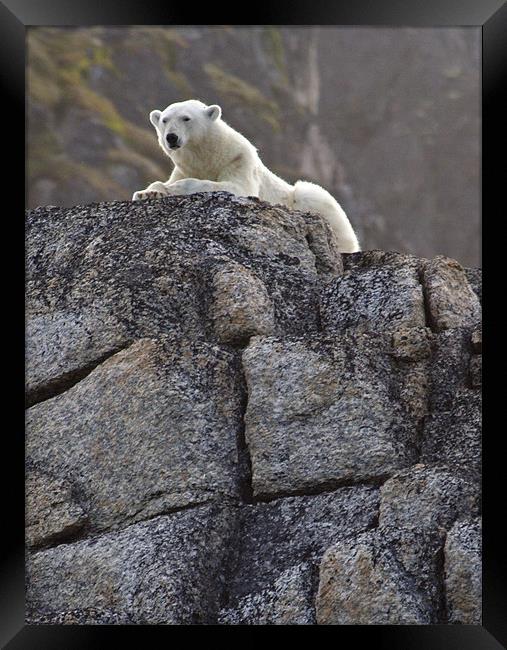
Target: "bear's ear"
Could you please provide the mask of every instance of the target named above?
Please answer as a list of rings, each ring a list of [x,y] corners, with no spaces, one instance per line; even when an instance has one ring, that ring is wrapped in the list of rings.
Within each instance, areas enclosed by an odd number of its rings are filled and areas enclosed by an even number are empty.
[[[150,114],[150,122],[151,122],[153,126],[157,127],[159,123],[161,112],[160,110],[152,110]]]
[[[212,105],[208,107],[207,106],[206,113],[207,115],[213,122],[221,117],[222,110],[221,112],[221,107],[217,105]]]

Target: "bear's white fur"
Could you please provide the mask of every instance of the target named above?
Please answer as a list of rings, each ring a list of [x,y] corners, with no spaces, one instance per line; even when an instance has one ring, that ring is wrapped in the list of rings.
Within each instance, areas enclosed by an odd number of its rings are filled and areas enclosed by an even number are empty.
[[[335,199],[323,188],[310,182],[298,181],[292,186],[266,168],[258,155],[256,148],[242,135],[221,119],[221,108],[216,105],[207,106],[196,99],[172,104],[162,111],[156,109],[150,113],[150,120],[157,132],[159,144],[174,163],[174,170],[167,182],[156,181],[143,190],[134,192],[133,200],[210,191],[227,191],[239,196],[253,196],[274,204],[282,204],[292,209],[319,214],[326,218],[336,234],[341,252],[355,252],[360,250],[356,235],[344,211]]]

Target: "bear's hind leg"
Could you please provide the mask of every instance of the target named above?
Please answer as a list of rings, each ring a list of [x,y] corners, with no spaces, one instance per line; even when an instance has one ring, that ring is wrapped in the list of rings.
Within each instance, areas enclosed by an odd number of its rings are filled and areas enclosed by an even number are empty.
[[[294,200],[293,209],[305,212],[316,213],[324,217],[334,231],[337,237],[340,252],[347,253],[351,253],[360,251],[358,239],[346,214],[337,201],[323,188],[315,184],[304,181],[297,181],[294,187]]]

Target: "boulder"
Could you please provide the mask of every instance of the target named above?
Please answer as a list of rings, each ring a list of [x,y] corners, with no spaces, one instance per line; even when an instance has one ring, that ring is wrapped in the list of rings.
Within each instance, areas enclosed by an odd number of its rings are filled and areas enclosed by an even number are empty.
[[[418,530],[407,531],[394,528],[383,528],[340,541],[327,550],[320,565],[319,584],[316,602],[317,623],[323,625],[419,625],[439,622],[439,568],[438,553],[443,541],[437,535]]]
[[[480,488],[473,476],[455,471],[451,471],[446,466],[427,466],[418,464],[396,474],[383,484],[380,490],[380,506],[379,525],[400,529],[418,529],[431,531],[449,529],[457,518],[464,515],[472,515],[478,512],[480,505]]]
[[[457,521],[448,533],[445,545],[445,588],[449,622],[468,625],[480,625],[482,620],[481,602],[482,598],[482,519],[466,519]]]
[[[131,622],[137,624],[204,624],[213,622],[223,595],[224,582],[231,537],[235,524],[234,514],[226,507],[206,505],[128,526],[122,530],[37,552],[31,555],[27,564],[27,610],[34,613],[34,624],[38,617],[52,623],[98,622],[119,623]],[[79,611],[72,617],[73,610]]]
[[[470,327],[481,322],[481,306],[479,298],[470,285],[465,270],[458,262],[443,256],[438,256],[423,265],[423,281],[425,289],[426,302],[431,323],[435,330],[440,331],[457,327]]]
[[[359,486],[341,488],[333,492],[313,496],[291,497],[275,500],[268,503],[249,504],[241,507],[236,561],[230,577],[227,608],[221,615],[228,620],[251,622],[255,612],[273,623],[280,624],[290,618],[299,621],[309,615],[307,604],[313,592],[313,576],[325,550],[336,541],[362,532],[376,525],[378,514],[378,490],[372,487]],[[285,602],[291,593],[295,599],[294,609],[284,614],[280,603]]]
[[[232,497],[238,493],[237,438],[241,423],[242,392],[237,375],[237,364],[233,355],[207,343],[189,340],[178,335],[158,339],[142,339],[103,362],[84,379],[64,393],[28,408],[26,422],[26,452],[28,459],[45,467],[54,476],[77,485],[92,530],[104,530],[126,522],[139,521],[170,510],[204,502],[214,497]]]
[[[248,401],[245,418],[245,435],[251,456],[253,491],[257,497],[271,497],[282,494],[301,493],[349,481],[377,481],[414,462],[417,431],[415,419],[410,417],[407,404],[395,389],[397,371],[395,362],[388,349],[391,340],[379,334],[364,333],[353,331],[341,336],[298,339],[253,338],[242,356],[248,390]]]

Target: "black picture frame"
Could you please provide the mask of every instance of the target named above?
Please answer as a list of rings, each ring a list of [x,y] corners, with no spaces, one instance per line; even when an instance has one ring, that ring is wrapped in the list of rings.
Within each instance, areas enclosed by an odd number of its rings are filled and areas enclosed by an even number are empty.
[[[505,163],[499,166],[495,155],[505,141],[505,104],[499,104],[506,84],[507,50],[507,5],[504,0],[350,0],[298,0],[263,3],[250,16],[240,14],[238,5],[208,3],[185,8],[183,3],[101,0],[2,0],[0,4],[0,85],[6,125],[13,134],[24,133],[25,33],[28,26],[129,25],[178,25],[243,24],[305,25],[316,24],[386,26],[476,26],[482,30],[482,211],[484,228],[486,215],[493,216],[495,196],[505,175]],[[151,647],[152,634],[162,634],[168,640],[169,629],[163,626],[27,626],[24,622],[24,439],[18,427],[3,436],[10,441],[4,444],[4,523],[4,540],[8,545],[0,560],[0,643],[10,650],[25,648],[52,649],[102,648],[119,642],[126,632],[130,643]],[[497,489],[496,478],[503,475],[500,456],[495,451],[495,439],[492,435],[484,446],[483,626],[344,626],[334,631],[337,643],[364,643],[366,647],[412,650],[493,650],[507,645],[507,610],[502,559],[504,555],[502,509],[496,510],[493,504]],[[9,162],[5,167],[10,198],[17,202],[22,194],[13,190],[24,176],[25,156],[18,144],[8,148]],[[24,358],[22,307],[18,316],[12,315],[13,341],[19,341],[19,358]],[[11,383],[15,408],[23,390],[21,372]],[[16,216],[20,223],[13,226],[14,240],[23,246],[24,238],[22,219]],[[8,268],[23,281],[23,254]],[[15,284],[10,304],[19,304],[23,288]]]

